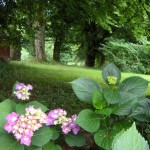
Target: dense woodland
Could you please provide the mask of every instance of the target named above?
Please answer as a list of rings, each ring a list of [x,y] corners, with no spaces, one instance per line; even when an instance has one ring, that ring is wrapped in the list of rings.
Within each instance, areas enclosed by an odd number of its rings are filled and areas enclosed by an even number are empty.
[[[46,49],[46,44],[52,45],[52,59],[57,62],[68,63],[70,60],[74,62],[81,62],[88,67],[93,67],[95,66],[100,67],[110,62],[114,62],[123,71],[128,71],[147,74],[150,73],[150,69],[147,68],[150,64],[150,0],[81,0],[42,0],[0,0],[0,46],[9,46],[13,52],[12,56],[12,60],[21,60],[21,51],[23,48],[27,50],[30,55],[37,61],[48,61],[49,46]]]

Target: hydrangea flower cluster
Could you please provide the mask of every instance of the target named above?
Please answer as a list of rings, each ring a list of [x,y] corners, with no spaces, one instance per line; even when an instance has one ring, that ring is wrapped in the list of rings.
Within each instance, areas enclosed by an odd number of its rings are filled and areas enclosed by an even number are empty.
[[[113,76],[108,76],[107,79],[108,79],[108,83],[112,85],[115,85],[117,82],[117,77]]]
[[[33,89],[32,85],[28,84],[29,85],[26,85],[22,83],[17,83],[16,86],[16,91],[15,89],[14,93],[18,99],[24,100],[28,100],[30,95],[32,94],[28,91]]]
[[[76,134],[79,132],[80,128],[76,123],[75,125],[75,121],[77,117],[76,113],[75,115],[74,115],[70,118],[66,117],[67,113],[65,110],[61,109],[53,109],[55,110],[51,110],[48,114],[48,119],[46,124],[47,126],[52,125],[56,125],[60,124],[61,126],[62,132],[65,134],[67,134],[72,131],[75,135]]]
[[[5,130],[9,133],[13,133],[14,137],[18,140],[20,140],[20,143],[26,145],[26,146],[30,146],[31,142],[31,139],[34,133],[34,131],[38,130],[41,126],[42,128],[42,124],[45,124],[47,119],[47,115],[43,112],[42,112],[41,108],[36,109],[32,106],[28,106],[30,107],[27,107],[25,111],[26,111],[25,115],[20,115],[14,112],[10,113],[6,118],[7,121],[4,127]]]

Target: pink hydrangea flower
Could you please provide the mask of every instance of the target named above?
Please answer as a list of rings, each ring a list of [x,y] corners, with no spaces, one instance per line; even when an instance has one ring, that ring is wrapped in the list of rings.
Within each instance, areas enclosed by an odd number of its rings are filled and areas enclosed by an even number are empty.
[[[14,91],[14,93],[18,99],[24,100],[28,100],[30,95],[32,94],[28,91],[33,89],[32,85],[28,84],[26,87],[26,85],[22,83],[18,83],[17,85],[16,83],[16,91]]]
[[[47,122],[46,124],[47,126],[52,125],[54,125],[61,124],[61,128],[63,133],[66,134],[67,134],[72,131],[75,135],[76,134],[80,131],[80,127],[76,124],[75,125],[75,121],[77,117],[76,113],[75,115],[74,115],[70,118],[68,118],[66,117],[67,113],[65,110],[61,109],[53,109],[55,110],[51,110],[48,114]]]
[[[21,138],[21,142],[19,143],[26,145],[26,146],[30,146],[31,142],[31,137],[27,135],[23,135]]]
[[[72,131],[75,135],[76,134],[80,131],[80,127],[76,124],[75,123],[76,117],[77,119],[77,115],[75,115],[77,114],[73,115],[71,119],[69,119],[65,122],[63,122],[61,128],[62,128],[62,132],[65,134],[67,134]]]
[[[24,110],[26,111],[25,115],[19,115],[13,112],[6,117],[7,122],[6,123],[4,127],[5,130],[9,133],[13,133],[14,137],[18,140],[20,140],[20,143],[26,145],[26,146],[30,146],[32,135],[33,137],[34,131],[35,131],[42,127],[42,125],[46,123],[46,120],[47,116],[40,108],[36,109],[32,106],[30,106]]]
[[[16,124],[16,122],[18,119],[19,115],[17,113],[13,112],[7,116],[6,119],[9,124],[12,125]]]
[[[33,86],[29,84],[28,83],[27,87],[29,90],[33,90]]]
[[[61,124],[63,120],[63,118],[66,118],[67,112],[64,110],[59,108],[57,109],[51,110],[48,114],[48,119],[46,124],[47,126],[50,125],[54,125],[56,123],[57,124]]]
[[[18,83],[17,85],[16,83],[16,90],[20,90],[26,86],[22,83]]]
[[[9,133],[11,133],[13,129],[13,126],[8,123],[7,122],[4,126],[4,129]]]

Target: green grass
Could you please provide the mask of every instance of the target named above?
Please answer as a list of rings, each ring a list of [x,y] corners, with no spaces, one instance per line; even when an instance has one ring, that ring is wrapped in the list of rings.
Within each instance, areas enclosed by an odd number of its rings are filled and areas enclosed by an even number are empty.
[[[106,87],[106,85],[103,80],[101,75],[101,71],[97,69],[92,69],[77,67],[66,66],[58,64],[45,64],[26,62],[27,63],[17,62],[13,62],[7,65],[6,71],[5,78],[1,78],[0,81],[0,88],[1,86],[0,95],[0,99],[1,101],[7,98],[11,97],[12,90],[13,84],[17,81],[27,84],[29,83],[33,85],[34,89],[32,92],[31,100],[37,100],[44,104],[45,104],[51,109],[59,107],[62,107],[71,113],[77,113],[83,108],[87,107],[89,105],[83,104],[85,103],[80,102],[73,92],[70,84],[68,83],[80,77],[88,77],[93,79],[100,83],[101,87]],[[140,76],[150,81],[150,77],[149,75],[145,75],[129,73],[122,73],[122,80],[130,76]],[[150,95],[150,84],[149,87],[146,93],[146,95]]]

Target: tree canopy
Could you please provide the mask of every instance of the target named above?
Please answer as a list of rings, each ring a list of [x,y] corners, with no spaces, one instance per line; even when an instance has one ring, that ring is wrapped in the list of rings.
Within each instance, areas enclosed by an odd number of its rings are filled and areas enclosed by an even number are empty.
[[[95,66],[95,60],[97,60],[101,66],[106,61],[105,56],[103,51],[101,48],[103,43],[105,43],[105,39],[111,36],[118,38],[122,38],[134,43],[138,42],[142,38],[140,37],[146,36],[149,41],[150,35],[150,2],[147,0],[119,0],[121,1],[113,0],[75,0],[77,1],[69,0],[62,1],[48,0],[38,1],[10,0],[2,0],[0,3],[0,21],[0,36],[2,40],[0,44],[4,43],[8,43],[16,47],[20,47],[30,45],[33,49],[34,55],[37,60],[46,60],[45,49],[45,41],[51,39],[54,45],[53,52],[53,59],[58,62],[61,61],[61,53],[66,53],[66,46],[69,51],[68,43],[71,44],[78,45],[78,49],[76,53],[78,58],[85,60],[85,65],[91,67]]]

